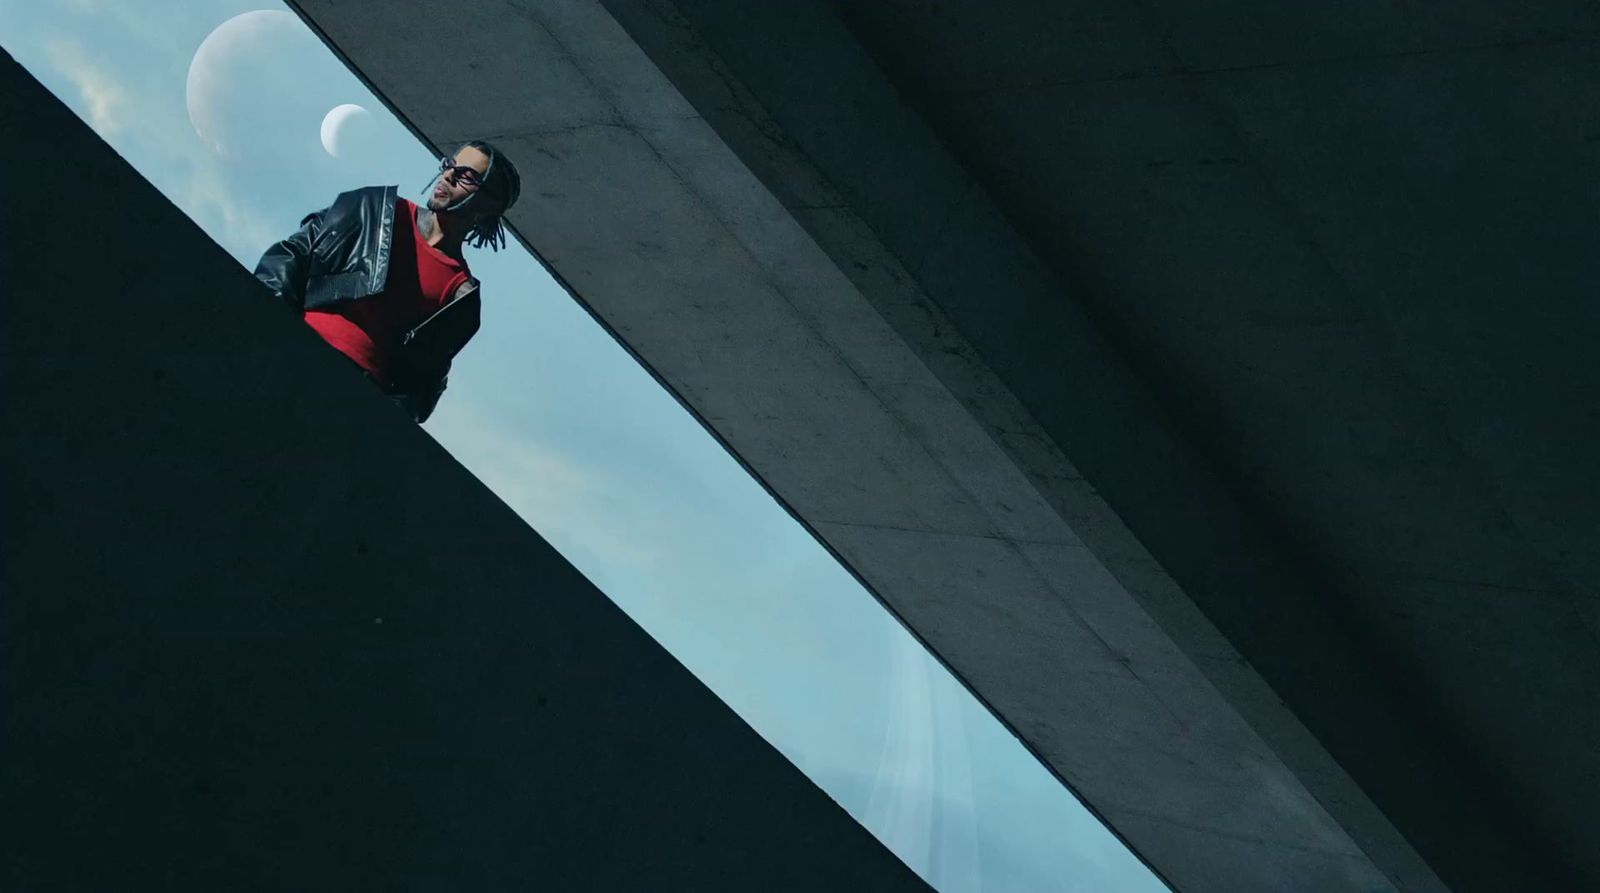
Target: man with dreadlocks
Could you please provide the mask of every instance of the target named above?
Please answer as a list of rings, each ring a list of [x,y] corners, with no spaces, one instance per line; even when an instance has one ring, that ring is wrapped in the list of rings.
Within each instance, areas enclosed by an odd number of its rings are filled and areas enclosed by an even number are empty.
[[[397,186],[367,187],[340,194],[329,208],[305,216],[298,231],[267,249],[254,273],[332,347],[354,362],[419,423],[430,415],[444,389],[451,361],[480,327],[481,299],[478,280],[472,277],[461,251],[464,244],[498,250],[506,244],[501,219],[520,194],[520,178],[513,164],[489,142],[472,141],[444,159],[426,190],[423,206],[398,196]]]

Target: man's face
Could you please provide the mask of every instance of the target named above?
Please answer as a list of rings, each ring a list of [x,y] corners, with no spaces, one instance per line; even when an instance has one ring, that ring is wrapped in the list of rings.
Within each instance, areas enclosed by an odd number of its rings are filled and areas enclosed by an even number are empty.
[[[470,147],[461,147],[454,155],[453,166],[470,169],[476,173],[476,177],[459,170],[445,171],[435,182],[426,205],[431,211],[440,212],[462,201],[477,191],[489,167],[489,157],[480,150]],[[490,211],[499,204],[487,195],[473,202],[472,212]]]

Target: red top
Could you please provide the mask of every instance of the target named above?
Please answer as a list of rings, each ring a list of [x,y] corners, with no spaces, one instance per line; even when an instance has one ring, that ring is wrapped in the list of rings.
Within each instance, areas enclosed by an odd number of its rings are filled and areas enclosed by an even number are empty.
[[[397,201],[389,269],[385,287],[380,293],[326,308],[305,311],[304,319],[322,338],[386,385],[391,384],[385,361],[399,345],[403,335],[441,308],[469,274],[464,262],[451,258],[426,242],[415,225],[416,204],[402,197]]]

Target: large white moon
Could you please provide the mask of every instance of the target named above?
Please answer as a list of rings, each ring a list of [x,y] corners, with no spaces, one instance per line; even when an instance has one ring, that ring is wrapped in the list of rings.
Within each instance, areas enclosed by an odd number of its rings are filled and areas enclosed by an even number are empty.
[[[237,15],[218,26],[202,41],[191,62],[186,81],[186,105],[191,123],[200,139],[218,154],[228,158],[238,158],[246,143],[247,134],[241,133],[234,120],[242,110],[235,101],[243,85],[239,62],[259,54],[259,48],[293,39],[300,24],[293,14],[282,10],[256,10]]]
[[[208,34],[196,50],[188,70],[185,98],[190,121],[201,141],[219,156],[265,171],[288,172],[322,154],[317,141],[318,126],[331,107],[359,99],[360,84],[293,13],[280,9],[248,11],[224,21]]]
[[[325,151],[334,158],[342,158],[351,147],[354,136],[349,132],[353,129],[364,129],[364,125],[370,122],[372,115],[361,105],[346,103],[332,108],[324,118],[320,130],[320,138]]]

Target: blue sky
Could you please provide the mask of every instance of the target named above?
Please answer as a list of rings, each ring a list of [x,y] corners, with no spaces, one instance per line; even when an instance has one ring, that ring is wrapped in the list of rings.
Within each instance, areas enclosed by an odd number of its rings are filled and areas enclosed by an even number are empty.
[[[521,249],[468,252],[473,271],[484,283],[484,328],[457,361],[446,396],[426,429],[737,712],[934,885],[945,891],[1141,891],[1165,889],[763,491],[714,440]],[[416,199],[436,161],[292,15],[276,4],[207,0],[0,0],[0,44],[245,266],[338,192],[366,184],[395,183]],[[319,130],[326,112],[343,103],[360,104],[371,114],[353,119],[335,158],[324,147]]]

